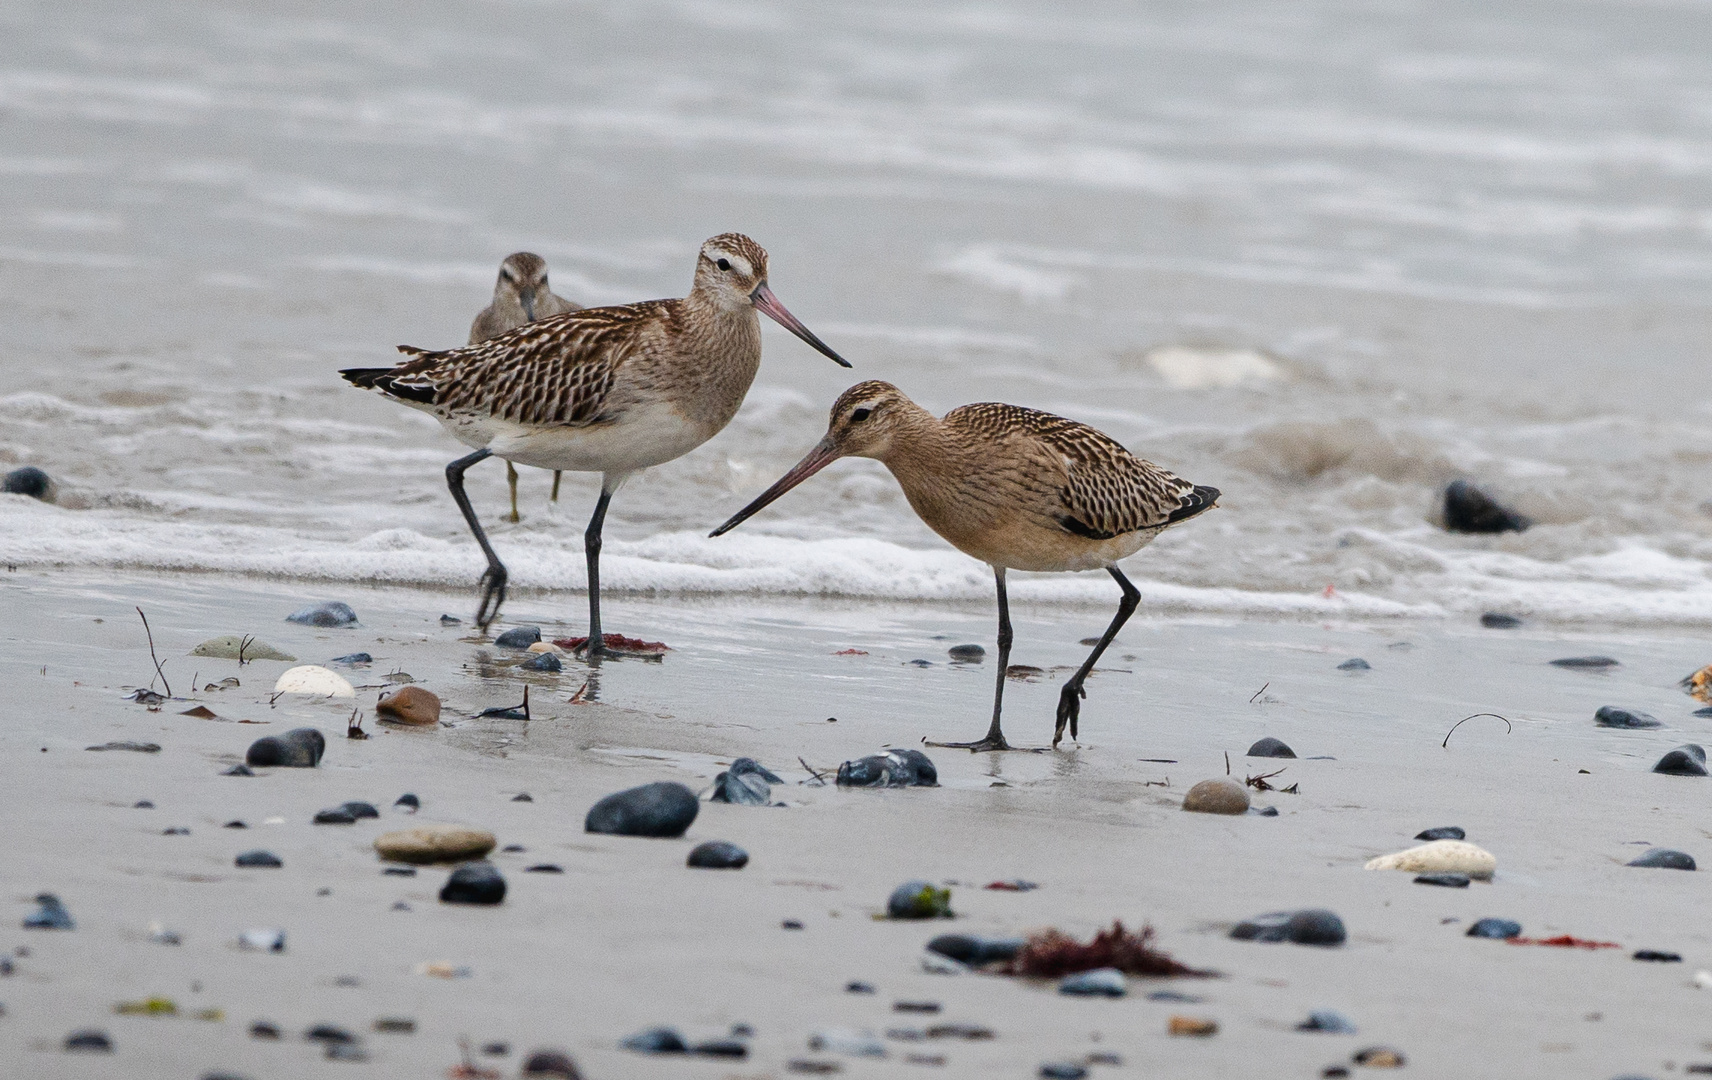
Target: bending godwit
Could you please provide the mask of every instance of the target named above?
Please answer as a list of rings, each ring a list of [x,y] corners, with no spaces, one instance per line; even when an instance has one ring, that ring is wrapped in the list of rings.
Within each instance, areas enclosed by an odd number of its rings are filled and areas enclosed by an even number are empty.
[[[531,322],[487,342],[438,353],[400,346],[411,358],[392,368],[343,370],[340,375],[358,387],[378,389],[396,401],[432,414],[460,441],[476,450],[446,467],[450,490],[488,561],[476,621],[485,631],[503,602],[508,573],[491,546],[464,491],[466,468],[490,456],[546,469],[603,473],[602,491],[585,534],[590,613],[589,654],[606,652],[599,610],[599,556],[602,526],[612,494],[636,471],[680,457],[717,434],[733,418],[758,370],[762,345],[757,312],[764,313],[840,365],[851,366],[786,310],[767,286],[767,252],[746,236],[729,232],[706,241],[698,255],[693,287],[688,297],[580,310]]]
[[[1010,750],[1001,730],[1002,699],[1012,640],[1005,571],[1074,571],[1104,568],[1123,590],[1118,612],[1086,660],[1061,690],[1053,744],[1056,748],[1067,725],[1075,738],[1085,678],[1139,603],[1139,593],[1117,566],[1168,527],[1212,508],[1221,493],[1215,488],[1194,485],[1128,452],[1121,444],[1091,427],[1052,414],[999,403],[970,404],[937,419],[887,382],[867,381],[848,389],[833,406],[827,436],[781,479],[711,534],[720,536],[842,456],[878,459],[893,473],[914,510],[937,533],[960,550],[992,566],[997,587],[999,660],[989,732],[976,742],[929,744],[978,750]]]
[[[517,252],[508,256],[501,264],[491,303],[478,314],[472,324],[468,341],[472,345],[492,339],[529,322],[550,316],[583,309],[581,305],[556,295],[550,290],[546,261],[532,252]],[[510,499],[510,522],[520,521],[517,500],[518,474],[514,465],[508,460],[506,465]],[[561,472],[555,469],[550,502],[558,500]]]

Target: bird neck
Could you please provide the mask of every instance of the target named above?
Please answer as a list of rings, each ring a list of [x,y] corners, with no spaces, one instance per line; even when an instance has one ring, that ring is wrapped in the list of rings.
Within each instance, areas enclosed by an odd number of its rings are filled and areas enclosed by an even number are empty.
[[[879,459],[897,479],[912,507],[931,525],[941,515],[937,513],[963,497],[961,478],[968,475],[974,465],[970,444],[953,437],[942,420],[910,402],[894,415],[894,429],[888,446]]]
[[[675,318],[683,332],[681,340],[696,343],[693,351],[678,358],[679,369],[675,373],[691,392],[685,398],[687,412],[696,420],[719,431],[735,415],[758,371],[761,352],[761,337],[758,316],[752,305],[737,309],[711,303],[694,292],[679,302]]]

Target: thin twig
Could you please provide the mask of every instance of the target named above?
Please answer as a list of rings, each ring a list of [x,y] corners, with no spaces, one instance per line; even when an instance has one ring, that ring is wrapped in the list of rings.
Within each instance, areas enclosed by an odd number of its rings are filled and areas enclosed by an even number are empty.
[[[584,696],[589,686],[589,681],[585,680],[584,682],[570,698],[568,703],[577,704],[582,704],[586,702]]]
[[[1491,717],[1499,719],[1506,724],[1507,734],[1511,733],[1513,729],[1509,720],[1501,715],[1492,713],[1477,713],[1466,717],[1459,721],[1449,731],[1441,744],[1442,748],[1448,749],[1448,740],[1455,730],[1468,720],[1480,717]]]
[[[530,714],[529,701],[529,685],[525,684],[524,689],[522,706],[525,720],[528,721],[532,719]]]
[[[250,635],[245,635],[240,640],[238,660],[241,668],[246,662],[244,654],[249,645],[254,643],[256,639]]]
[[[1227,750],[1224,754],[1226,770],[1226,774],[1228,777],[1231,773],[1230,761],[1228,752]]]
[[[805,770],[808,771],[812,778],[823,786],[826,783],[824,774],[810,766],[800,755],[798,760]]]
[[[1264,694],[1270,684],[1268,680],[1249,700],[1249,703],[1253,703]]]
[[[144,625],[147,636],[152,660],[157,674],[166,690],[168,698],[173,696],[171,689],[162,669],[162,662],[157,659],[151,630],[142,609],[138,605],[136,609]],[[151,679],[151,689],[154,683]]]

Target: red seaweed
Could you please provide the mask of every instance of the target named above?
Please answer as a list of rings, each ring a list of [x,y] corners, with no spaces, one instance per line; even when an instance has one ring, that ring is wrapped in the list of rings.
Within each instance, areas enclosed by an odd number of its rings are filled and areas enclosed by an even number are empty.
[[[1089,943],[1083,944],[1061,931],[1050,929],[1031,935],[1020,952],[999,970],[1006,974],[1054,978],[1094,969],[1112,967],[1133,975],[1210,977],[1217,973],[1192,969],[1152,946],[1154,929],[1145,923],[1139,935],[1127,931],[1120,921],[1115,921],[1110,929],[1097,932]]]

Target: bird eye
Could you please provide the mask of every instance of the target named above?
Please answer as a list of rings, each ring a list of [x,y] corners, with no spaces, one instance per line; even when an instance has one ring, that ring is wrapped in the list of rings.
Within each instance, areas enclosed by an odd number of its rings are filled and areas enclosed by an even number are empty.
[[[869,418],[873,410],[868,407],[861,407],[854,410],[851,415],[851,422],[856,423],[863,422]]]
[[[731,264],[727,258],[721,258],[717,260],[716,266],[722,271],[729,271],[731,268]]]

